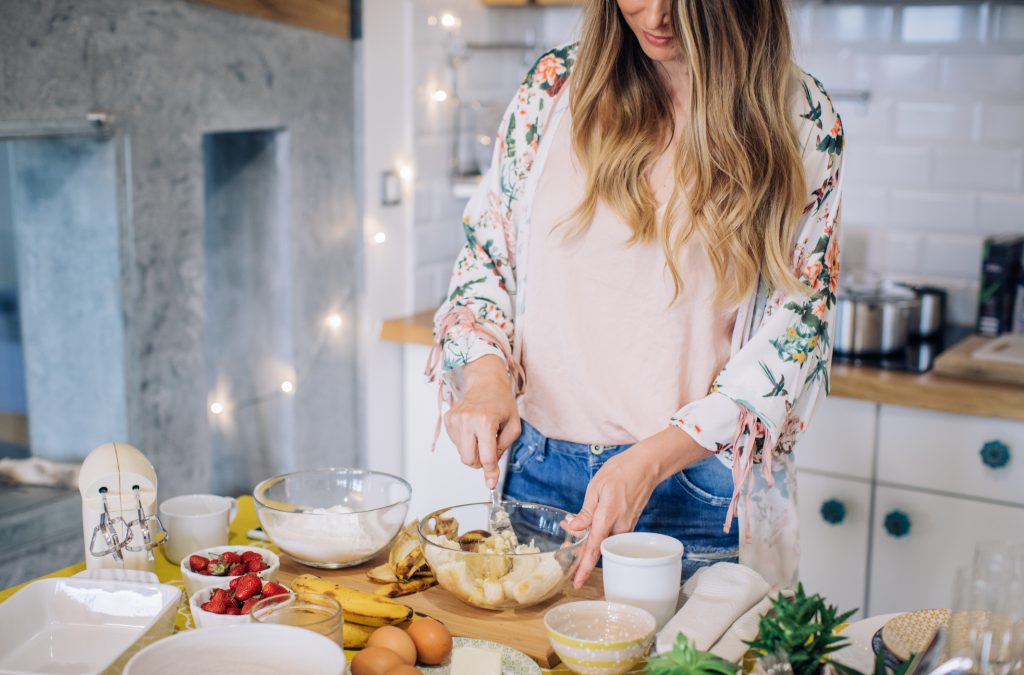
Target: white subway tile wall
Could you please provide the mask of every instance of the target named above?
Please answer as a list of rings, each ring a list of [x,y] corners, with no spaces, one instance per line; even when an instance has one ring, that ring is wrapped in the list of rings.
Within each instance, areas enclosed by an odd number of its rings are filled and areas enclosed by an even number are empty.
[[[1024,233],[1024,5],[1010,2],[871,4],[797,3],[791,16],[799,62],[833,91],[866,90],[871,96],[866,106],[837,96],[848,140],[844,205],[843,264],[846,271],[869,270],[904,279],[943,285],[951,290],[950,315],[955,322],[974,323],[982,240],[990,234]],[[462,101],[481,101],[504,107],[529,63],[542,49],[572,40],[578,31],[579,9],[572,7],[487,8],[475,0],[410,0],[416,45],[415,85],[418,96],[415,125],[416,303],[422,309],[438,305],[446,290],[451,265],[462,240],[461,213],[466,200],[452,196],[450,175],[451,100],[440,103],[431,98],[435,90],[457,88]],[[459,37],[471,43],[536,40],[535,51],[469,52],[454,84],[448,80],[446,37],[441,18],[446,12],[460,19]],[[470,138],[483,132],[474,127],[466,132]],[[487,124],[482,113],[474,123]]]

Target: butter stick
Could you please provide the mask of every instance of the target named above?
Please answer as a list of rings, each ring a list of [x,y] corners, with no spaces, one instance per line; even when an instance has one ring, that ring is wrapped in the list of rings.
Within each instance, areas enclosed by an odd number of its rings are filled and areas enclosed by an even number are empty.
[[[450,671],[451,675],[502,675],[502,653],[495,650],[472,647],[457,647],[452,654]]]

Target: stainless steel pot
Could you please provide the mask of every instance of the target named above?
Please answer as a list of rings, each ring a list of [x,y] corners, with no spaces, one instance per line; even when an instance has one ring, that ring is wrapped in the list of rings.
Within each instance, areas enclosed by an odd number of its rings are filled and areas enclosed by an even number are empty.
[[[928,339],[940,337],[944,331],[946,306],[948,292],[942,288],[933,286],[915,285],[907,285],[915,293],[920,301],[920,308],[910,327],[910,336],[918,338]]]
[[[896,284],[884,282],[874,287],[856,287],[845,291],[841,289],[837,299],[837,326],[835,336],[834,350],[840,354],[858,356],[886,354],[898,351],[905,347],[913,321],[918,317],[920,301],[914,291]]]

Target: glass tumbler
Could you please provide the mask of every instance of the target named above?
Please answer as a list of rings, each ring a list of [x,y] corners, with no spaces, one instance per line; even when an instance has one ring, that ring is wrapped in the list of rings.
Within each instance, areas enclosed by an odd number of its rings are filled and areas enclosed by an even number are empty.
[[[332,597],[322,594],[306,592],[290,593],[263,598],[250,609],[251,619],[258,623],[278,624],[302,627],[324,635],[343,647],[343,613],[341,605]]]
[[[971,672],[980,675],[1016,675],[1024,672],[1024,559],[1019,545],[1011,542],[983,542],[977,545],[972,565],[958,569],[954,586],[954,594],[949,625],[947,652],[948,657],[967,657],[974,663]]]

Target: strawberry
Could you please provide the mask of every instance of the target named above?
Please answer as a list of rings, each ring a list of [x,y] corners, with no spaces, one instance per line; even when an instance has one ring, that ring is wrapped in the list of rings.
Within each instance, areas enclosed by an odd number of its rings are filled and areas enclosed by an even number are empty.
[[[228,615],[240,615],[241,613],[238,607],[234,606],[232,606],[227,608],[226,613]]]
[[[212,576],[213,572],[209,569],[204,569],[199,571],[198,570],[198,574],[206,576]]]
[[[232,579],[229,584],[229,588],[232,590],[235,590],[238,584],[242,577],[240,576],[239,576]]]
[[[222,614],[226,613],[226,607],[223,605],[214,605],[214,602],[209,601],[200,605],[201,609],[211,613]]]
[[[262,598],[256,597],[252,597],[243,604],[240,610],[241,614],[248,614],[252,606],[258,602]]]
[[[245,574],[246,570],[244,565],[240,563],[234,565],[230,568],[228,572],[228,576],[237,576]]]
[[[241,554],[241,558],[242,562],[248,564],[252,561],[256,560],[262,562],[262,556],[259,552],[251,550],[247,550]]]
[[[219,588],[216,589],[211,597],[210,601],[216,604],[222,604],[227,605],[231,603],[231,599],[227,590]]]
[[[221,559],[214,557],[209,564],[208,570],[215,576],[225,576],[228,572],[230,565],[228,565]]]
[[[239,580],[235,590],[234,596],[237,601],[243,602],[260,593],[263,585],[259,577],[254,574],[247,574]]]
[[[250,559],[248,563],[246,563],[246,571],[250,573],[258,573],[262,571],[268,567],[261,559]]]
[[[189,558],[189,566],[192,572],[198,573],[208,568],[210,561],[205,557],[198,555],[191,555]]]
[[[242,562],[242,557],[238,553],[229,551],[221,554],[220,558],[222,562],[229,566],[229,567]]]
[[[289,592],[286,588],[274,582],[270,581],[263,585],[262,592],[263,597],[268,597],[277,595],[286,594]]]

